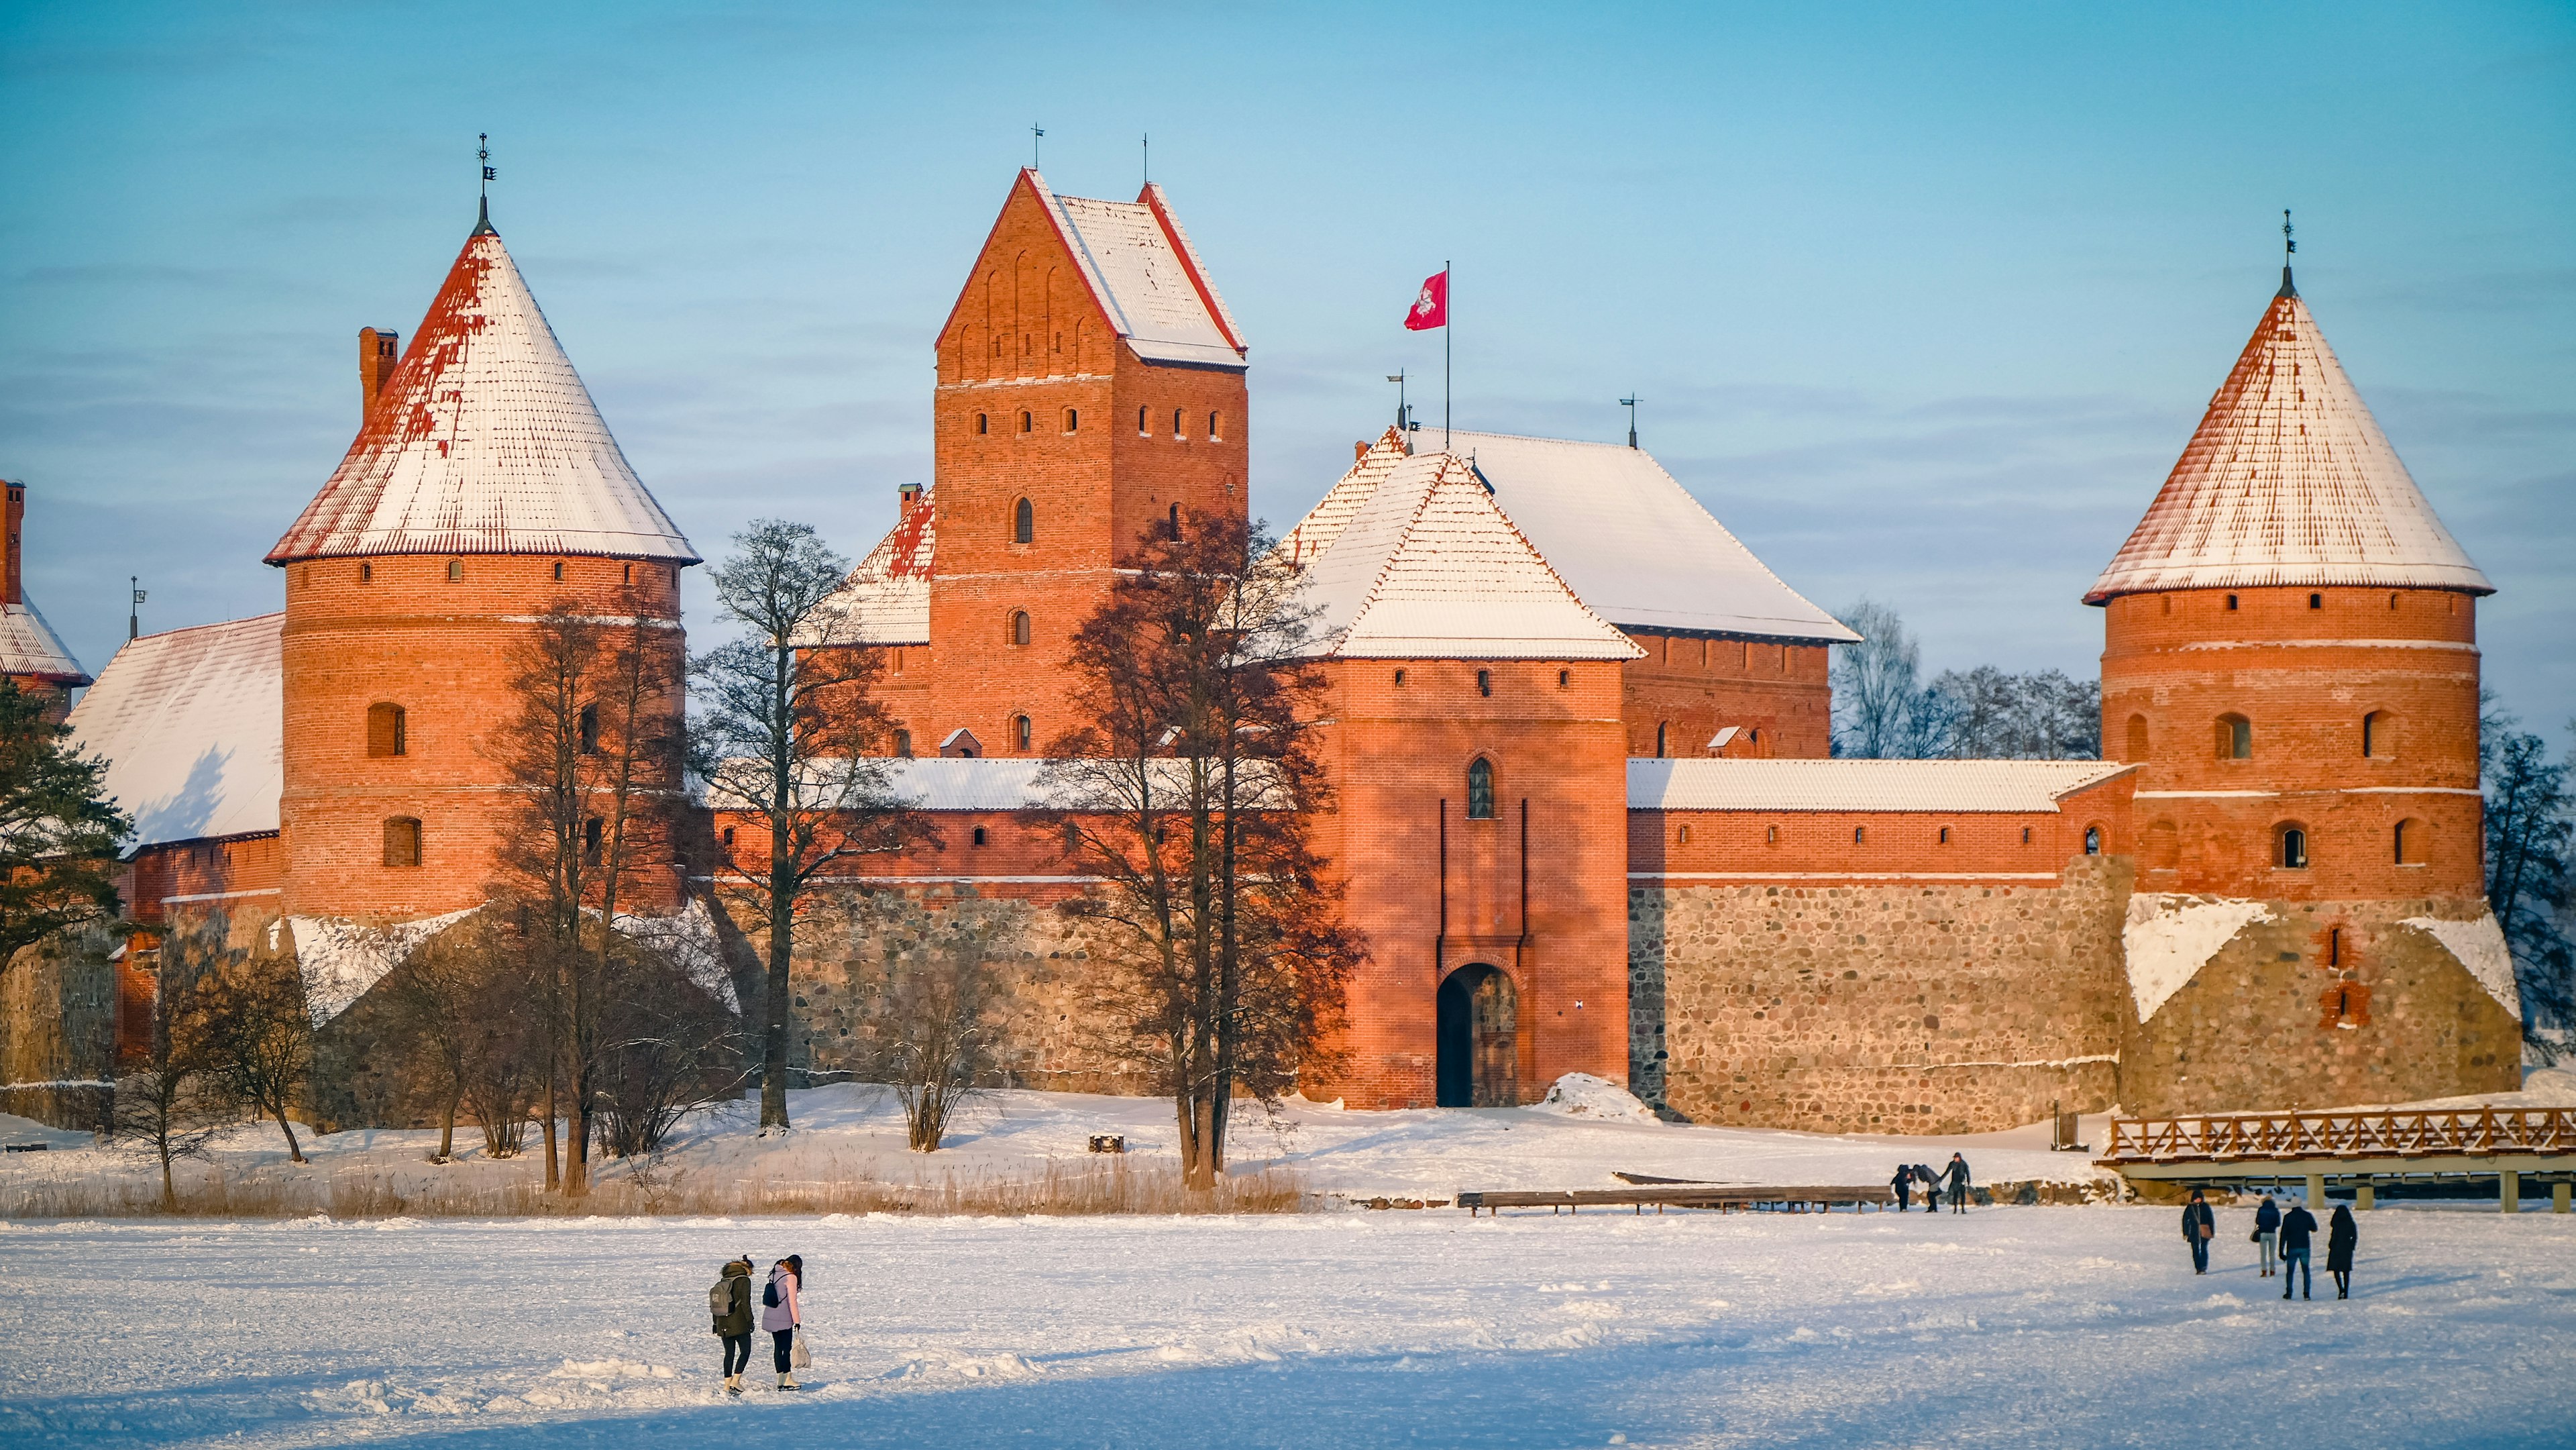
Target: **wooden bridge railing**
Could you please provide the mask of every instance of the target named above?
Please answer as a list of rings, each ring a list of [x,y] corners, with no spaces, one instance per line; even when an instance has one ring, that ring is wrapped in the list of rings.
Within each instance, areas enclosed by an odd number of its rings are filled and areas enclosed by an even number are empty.
[[[2154,1119],[2113,1119],[2108,1151],[2098,1160],[2107,1164],[2230,1160],[2576,1153],[2576,1109],[2476,1109],[2441,1111],[2346,1111],[2194,1116]]]

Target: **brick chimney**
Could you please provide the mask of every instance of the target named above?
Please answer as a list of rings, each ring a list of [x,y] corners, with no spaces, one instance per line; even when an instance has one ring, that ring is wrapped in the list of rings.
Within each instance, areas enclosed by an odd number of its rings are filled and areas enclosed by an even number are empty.
[[[24,483],[6,482],[5,522],[6,526],[5,572],[0,572],[0,603],[15,605],[23,603],[21,548],[21,532],[24,509]]]
[[[898,488],[900,519],[909,520],[920,506],[923,494],[923,485],[917,482],[902,485]]]
[[[362,419],[371,412],[376,399],[394,372],[400,356],[399,332],[368,327],[359,331],[359,366],[362,394]]]

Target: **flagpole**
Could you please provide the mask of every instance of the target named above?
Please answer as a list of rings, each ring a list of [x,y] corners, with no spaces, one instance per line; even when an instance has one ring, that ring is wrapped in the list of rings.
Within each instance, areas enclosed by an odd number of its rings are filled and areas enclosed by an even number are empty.
[[[1451,412],[1450,393],[1451,361],[1454,325],[1453,309],[1454,291],[1454,263],[1444,259],[1443,287],[1444,379],[1444,429],[1443,452],[1450,451]]]

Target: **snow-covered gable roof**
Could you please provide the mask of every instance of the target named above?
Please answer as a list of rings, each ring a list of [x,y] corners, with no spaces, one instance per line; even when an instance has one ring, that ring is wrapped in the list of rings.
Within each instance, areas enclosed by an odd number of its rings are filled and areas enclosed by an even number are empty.
[[[1504,513],[1463,455],[1422,454],[1395,461],[1306,568],[1307,600],[1317,611],[1318,654],[1347,658],[1632,659],[1643,651],[1584,604]]]
[[[2285,272],[2284,282],[2147,513],[2085,596],[2098,606],[2121,594],[2158,590],[2279,585],[2435,588],[2485,594],[2494,588],[2442,525],[2341,367]]]
[[[1092,293],[1113,326],[1139,358],[1151,361],[1242,369],[1248,354],[1240,333],[1159,187],[1148,184],[1134,203],[1057,196],[1033,168],[1022,172],[1057,228]]]
[[[334,475],[266,557],[274,566],[309,558],[394,553],[555,553],[698,562],[698,556],[633,472],[496,233],[479,226],[465,246]]]
[[[2111,779],[2134,767],[2118,762],[2084,761],[1812,759],[1732,759],[1714,758],[1628,760],[1627,797],[1630,810],[1792,811],[1959,813],[2056,813],[2061,797]]]
[[[68,717],[76,745],[107,760],[106,793],[135,818],[134,846],[276,831],[282,787],[282,613],[143,636],[122,646]]]
[[[863,558],[824,606],[830,613],[829,626],[802,643],[886,645],[930,643],[930,582],[935,554],[936,530],[932,495],[925,493],[902,520]]]
[[[1449,435],[1450,452],[1469,458],[1502,509],[1592,611],[1623,628],[1642,631],[1670,630],[1822,643],[1854,641],[1858,636],[1783,583],[1648,453],[1623,446],[1454,430]],[[1329,541],[1406,445],[1391,428],[1290,535],[1290,546],[1309,553]]]
[[[30,601],[0,604],[0,675],[38,679],[54,684],[74,687],[91,683],[91,679]]]

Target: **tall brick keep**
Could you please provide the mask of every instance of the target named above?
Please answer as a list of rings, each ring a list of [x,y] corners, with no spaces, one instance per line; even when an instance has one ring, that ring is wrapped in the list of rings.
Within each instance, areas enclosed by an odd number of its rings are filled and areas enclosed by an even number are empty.
[[[2122,1057],[2121,1101],[2133,1111],[2400,1101],[2515,1087],[2519,1060],[2518,1003],[2502,937],[2482,898],[2475,600],[2493,588],[2444,529],[2338,364],[2284,268],[2282,285],[2148,513],[2085,598],[2107,612],[2102,675],[2105,750],[2136,766],[2137,879],[2125,940],[2133,1002]]]
[[[397,365],[383,375],[377,335],[361,338],[362,426],[336,472],[266,559],[285,572],[283,787],[278,814],[287,857],[283,907],[287,915],[396,920],[459,910],[483,901],[506,799],[483,736],[509,713],[505,658],[538,616],[561,606],[597,616],[640,616],[669,626],[670,649],[682,648],[679,570],[699,559],[630,468],[487,217],[472,232]]]

